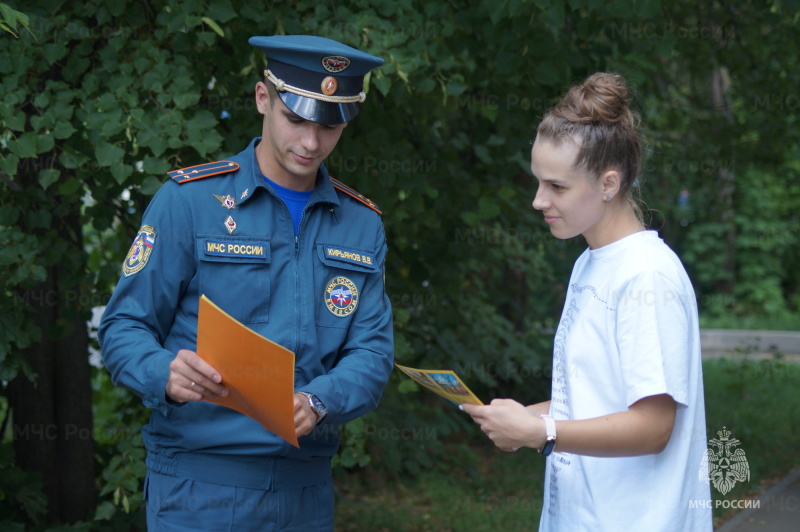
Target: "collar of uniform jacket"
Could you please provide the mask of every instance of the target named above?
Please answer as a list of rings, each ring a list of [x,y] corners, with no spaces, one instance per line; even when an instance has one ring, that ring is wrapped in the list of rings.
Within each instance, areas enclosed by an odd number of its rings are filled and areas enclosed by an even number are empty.
[[[247,202],[257,188],[261,187],[274,194],[271,186],[264,180],[263,175],[257,163],[255,152],[255,148],[262,138],[256,136],[245,150],[235,156],[227,159],[238,163],[240,167],[235,177],[236,195],[236,202],[240,205]],[[337,194],[326,168],[323,162],[320,166],[317,176],[315,188],[309,200],[308,205],[323,202],[331,204],[337,208],[341,205]]]

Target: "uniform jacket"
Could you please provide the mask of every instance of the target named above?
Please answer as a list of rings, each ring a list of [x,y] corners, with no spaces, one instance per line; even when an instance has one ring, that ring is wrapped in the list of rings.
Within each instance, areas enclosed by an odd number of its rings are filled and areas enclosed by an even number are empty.
[[[323,165],[320,169],[315,189],[303,213],[299,235],[295,238],[288,208],[264,180],[255,158],[256,139],[242,152],[222,163],[236,169],[197,180],[176,178],[163,184],[143,216],[143,226],[123,266],[123,274],[105,311],[98,334],[105,363],[115,383],[133,390],[153,412],[143,432],[149,461],[188,452],[242,456],[270,456],[302,461],[334,455],[338,445],[337,427],[375,408],[393,366],[392,310],[384,289],[384,262],[387,250],[383,226],[378,213],[333,185]],[[295,390],[315,393],[327,407],[327,417],[294,448],[245,415],[205,401],[176,404],[164,396],[170,363],[180,349],[196,349],[198,299],[201,294],[256,332],[296,353]]]

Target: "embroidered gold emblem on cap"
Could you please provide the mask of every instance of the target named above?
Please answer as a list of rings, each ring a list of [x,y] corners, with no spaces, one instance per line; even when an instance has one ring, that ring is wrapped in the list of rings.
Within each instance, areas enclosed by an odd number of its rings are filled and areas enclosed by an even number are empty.
[[[346,69],[350,64],[350,60],[342,56],[327,56],[322,59],[322,64],[323,68],[329,72],[333,73],[337,73],[342,71]]]

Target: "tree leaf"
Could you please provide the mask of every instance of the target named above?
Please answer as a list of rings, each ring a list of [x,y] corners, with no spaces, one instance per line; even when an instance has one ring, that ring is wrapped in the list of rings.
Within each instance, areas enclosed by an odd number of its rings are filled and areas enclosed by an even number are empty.
[[[104,141],[101,141],[95,148],[95,155],[97,163],[101,167],[109,167],[120,162],[124,155],[124,150],[121,148]]]
[[[213,0],[208,7],[208,16],[213,19],[225,23],[237,17],[238,16],[237,11],[233,6],[229,0]]]
[[[66,139],[72,136],[77,131],[70,122],[59,121],[53,131],[53,136],[57,139],[61,140]]]
[[[391,88],[392,82],[389,77],[382,77],[378,78],[372,78],[371,84],[375,86],[380,91],[383,96],[387,96]]]
[[[17,174],[19,162],[19,157],[13,153],[9,153],[4,156],[0,152],[0,171],[10,176],[14,176]]]
[[[26,117],[24,113],[20,111],[15,111],[12,107],[12,110],[9,114],[5,115],[5,123],[7,127],[11,130],[16,131],[23,131],[25,128]]]
[[[491,164],[492,160],[490,153],[487,147],[483,145],[478,145],[476,144],[473,149],[478,159],[487,164]]]
[[[43,133],[38,136],[36,149],[38,154],[50,152],[55,147],[55,141],[52,133]]]
[[[32,132],[23,133],[18,139],[9,142],[9,149],[16,154],[20,159],[34,157],[37,152],[37,135]]]
[[[154,195],[163,184],[165,180],[161,180],[153,176],[147,176],[142,182],[140,186],[140,191],[144,194],[148,196]]]
[[[215,21],[208,17],[202,17],[201,20],[205,23],[216,33],[221,37],[225,37],[224,31],[222,29]]]
[[[88,161],[89,161],[89,157],[87,157],[81,154],[71,150],[65,149],[59,156],[59,162],[66,168],[71,169],[75,169],[80,167]]]
[[[63,196],[70,196],[74,194],[83,188],[83,182],[77,178],[71,177],[60,184],[58,188],[58,193]]]
[[[123,184],[126,180],[133,172],[133,166],[126,164],[113,164],[111,167],[111,171],[112,175],[117,183]]]
[[[47,190],[49,186],[56,182],[59,178],[61,173],[59,169],[46,169],[39,172],[38,180],[43,189]]]
[[[97,521],[110,520],[116,512],[116,507],[109,501],[103,501],[97,508],[94,519]]]

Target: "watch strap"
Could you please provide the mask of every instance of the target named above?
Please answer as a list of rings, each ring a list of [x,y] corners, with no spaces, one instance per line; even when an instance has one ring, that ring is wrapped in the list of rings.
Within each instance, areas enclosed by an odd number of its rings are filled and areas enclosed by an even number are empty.
[[[317,417],[316,423],[318,424],[325,418],[327,414],[327,410],[321,410],[316,404],[318,401],[324,407],[324,405],[318,397],[314,394],[310,392],[301,391],[297,392],[303,395],[307,398],[309,405],[312,410]]]
[[[538,452],[544,456],[547,456],[552,453],[557,437],[555,420],[549,415],[539,415],[545,422],[546,439],[543,447]]]

